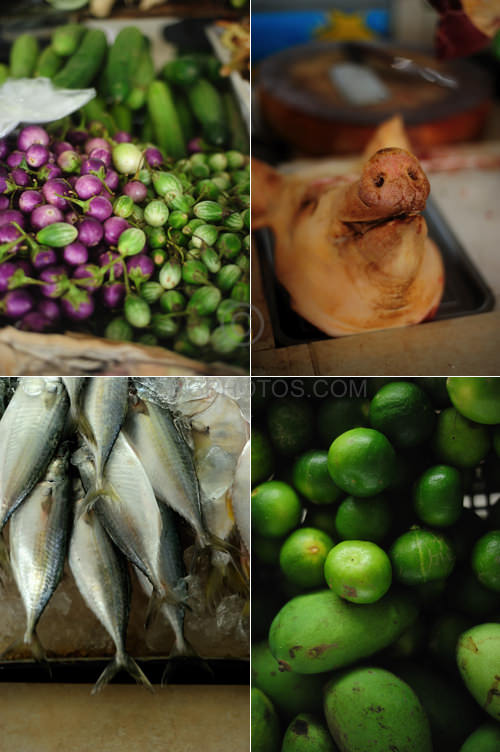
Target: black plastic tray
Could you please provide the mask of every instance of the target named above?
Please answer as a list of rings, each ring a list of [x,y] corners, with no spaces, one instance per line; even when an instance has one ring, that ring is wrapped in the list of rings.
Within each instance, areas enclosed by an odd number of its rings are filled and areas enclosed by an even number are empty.
[[[434,321],[483,313],[492,309],[494,304],[494,297],[479,271],[469,257],[467,253],[449,227],[433,200],[429,199],[423,214],[428,225],[429,235],[437,244],[441,252],[445,269],[445,288],[442,300]],[[291,308],[289,294],[277,280],[274,270],[274,241],[272,232],[266,229],[256,233],[257,243],[261,264],[264,290],[268,305],[276,346],[281,347],[307,343],[331,338],[301,317]]]

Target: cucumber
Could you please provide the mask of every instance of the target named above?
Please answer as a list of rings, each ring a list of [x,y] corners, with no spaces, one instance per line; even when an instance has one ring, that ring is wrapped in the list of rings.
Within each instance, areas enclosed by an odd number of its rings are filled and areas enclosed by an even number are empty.
[[[196,290],[191,297],[187,305],[187,311],[195,311],[198,315],[203,316],[209,315],[215,312],[222,298],[221,292],[215,287],[211,285],[204,285]]]
[[[217,202],[206,200],[208,201],[202,201],[194,205],[193,212],[197,218],[204,220],[206,222],[219,222],[222,220],[223,210],[221,206]]]
[[[0,85],[2,85],[9,76],[9,69],[7,65],[3,63],[0,63]]]
[[[68,57],[74,54],[78,48],[79,45],[85,32],[85,27],[77,24],[67,24],[56,29],[52,36],[51,47],[57,54],[63,57]]]
[[[101,68],[107,49],[107,43],[105,34],[100,30],[92,29],[85,32],[81,42],[76,51],[68,60],[63,68],[56,75],[53,80],[55,85],[65,88],[83,88],[88,86]]]
[[[39,243],[57,248],[63,247],[75,241],[78,235],[78,229],[73,225],[62,222],[57,222],[43,228],[37,233],[36,238]]]
[[[175,336],[179,330],[179,323],[172,317],[168,314],[154,313],[151,319],[151,326],[154,333],[159,339],[167,339]]]
[[[146,114],[141,130],[141,140],[146,143],[151,143],[154,137],[152,121],[148,113]]]
[[[147,89],[155,77],[155,72],[153,60],[149,49],[145,46],[141,54],[140,60],[136,70],[132,72],[131,81],[131,89],[126,101],[127,106],[133,110],[137,110],[143,107],[146,102]]]
[[[126,321],[134,327],[137,328],[144,328],[148,326],[151,320],[151,311],[147,302],[138,296],[130,293],[125,299],[124,304],[124,313]]]
[[[177,58],[166,63],[162,69],[161,73],[167,82],[176,86],[183,87],[193,84],[201,77],[202,71],[202,65],[196,58],[186,55]]]
[[[216,122],[220,123],[224,123],[225,117],[224,109],[221,97],[213,85],[205,78],[200,78],[197,82],[187,88],[187,95],[192,110],[197,120],[203,125]]]
[[[38,56],[39,50],[38,42],[36,38],[26,33],[19,36],[14,42],[11,48],[10,55],[10,75],[14,78],[31,77],[34,71]]]
[[[107,67],[107,76],[111,98],[117,102],[123,102],[129,94],[132,87],[132,78],[139,65],[145,45],[144,37],[139,29],[134,26],[127,26],[119,32],[109,52]]]
[[[63,59],[52,47],[48,46],[43,50],[38,59],[35,69],[35,76],[52,78],[63,65]]]
[[[249,153],[249,139],[247,130],[236,102],[231,92],[225,92],[222,96],[225,112],[226,120],[230,133],[230,141],[232,149],[245,153]]]
[[[116,102],[111,106],[110,111],[114,121],[120,131],[125,131],[131,134],[132,128],[132,114],[130,109],[124,104]]]
[[[175,106],[185,141],[191,140],[196,134],[196,127],[194,118],[185,96],[183,92],[179,91],[175,93],[174,98]]]
[[[96,98],[87,103],[81,110],[86,119],[87,123],[95,121],[102,123],[111,136],[115,134],[118,129],[114,120],[107,110],[105,104],[101,98],[97,97]]]
[[[148,111],[152,121],[154,136],[159,148],[167,155],[177,160],[186,155],[186,147],[179,119],[174,103],[170,88],[165,82],[157,80],[151,83],[148,89],[147,98]]]

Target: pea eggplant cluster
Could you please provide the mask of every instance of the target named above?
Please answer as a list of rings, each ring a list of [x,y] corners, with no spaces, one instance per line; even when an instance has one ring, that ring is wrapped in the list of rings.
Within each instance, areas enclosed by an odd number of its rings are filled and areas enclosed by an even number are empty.
[[[187,356],[210,359],[217,357],[245,359],[249,320],[249,159],[238,151],[198,153],[177,161],[166,159],[157,147],[140,148],[126,131],[115,134],[114,139],[75,128],[55,138],[39,125],[23,127],[15,141],[0,140],[0,311],[3,321],[24,330],[39,332],[62,331],[75,325],[101,337],[167,346]]]

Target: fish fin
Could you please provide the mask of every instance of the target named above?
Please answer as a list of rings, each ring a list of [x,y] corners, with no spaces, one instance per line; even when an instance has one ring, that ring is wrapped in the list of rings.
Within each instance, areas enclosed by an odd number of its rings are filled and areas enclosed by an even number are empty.
[[[92,690],[91,694],[94,695],[101,691],[114,677],[120,670],[124,669],[131,676],[135,679],[138,684],[142,684],[154,693],[154,688],[138,665],[132,657],[125,653],[121,654],[117,653],[111,662],[109,662],[99,677]]]
[[[81,435],[87,443],[95,447],[97,444],[94,432],[87,418],[81,410],[75,418],[75,423],[77,430]]]
[[[120,499],[118,495],[112,487],[112,486],[105,482],[98,484],[96,478],[96,483],[89,488],[85,496],[80,504],[76,514],[76,520],[88,513],[92,510],[98,500],[104,496],[114,501],[119,501]]]
[[[169,657],[162,675],[161,684],[162,687],[169,684],[174,676],[180,671],[182,675],[185,674],[186,661],[192,666],[194,664],[208,674],[214,680],[214,671],[208,662],[200,656],[188,642],[184,640],[184,644],[182,647],[175,643],[170,653]]]

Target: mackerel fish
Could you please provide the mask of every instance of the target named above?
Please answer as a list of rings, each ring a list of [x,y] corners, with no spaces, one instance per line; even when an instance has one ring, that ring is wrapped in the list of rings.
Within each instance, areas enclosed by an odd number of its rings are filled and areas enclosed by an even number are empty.
[[[130,584],[126,562],[122,555],[112,542],[98,518],[94,510],[84,511],[79,515],[80,509],[85,503],[85,493],[81,480],[77,479],[74,484],[73,493],[75,508],[75,519],[69,546],[69,566],[78,588],[86,604],[104,627],[114,643],[116,650],[114,659],[109,663],[95,684],[92,694],[98,693],[121,669],[126,670],[136,681],[152,689],[149,681],[132,657],[126,653],[125,643],[130,607]]]
[[[68,527],[70,518],[68,468],[68,447],[62,445],[50,463],[44,478],[35,487],[20,506],[13,513],[10,524],[10,556],[12,572],[23,602],[26,614],[26,627],[24,637],[24,643],[30,646],[36,660],[45,660],[45,653],[36,631],[37,624],[45,608],[61,579],[66,555]]]
[[[0,532],[12,513],[31,491],[43,475],[63,433],[69,406],[69,399],[61,379],[57,377],[23,377],[19,379],[17,388],[0,421]]]

